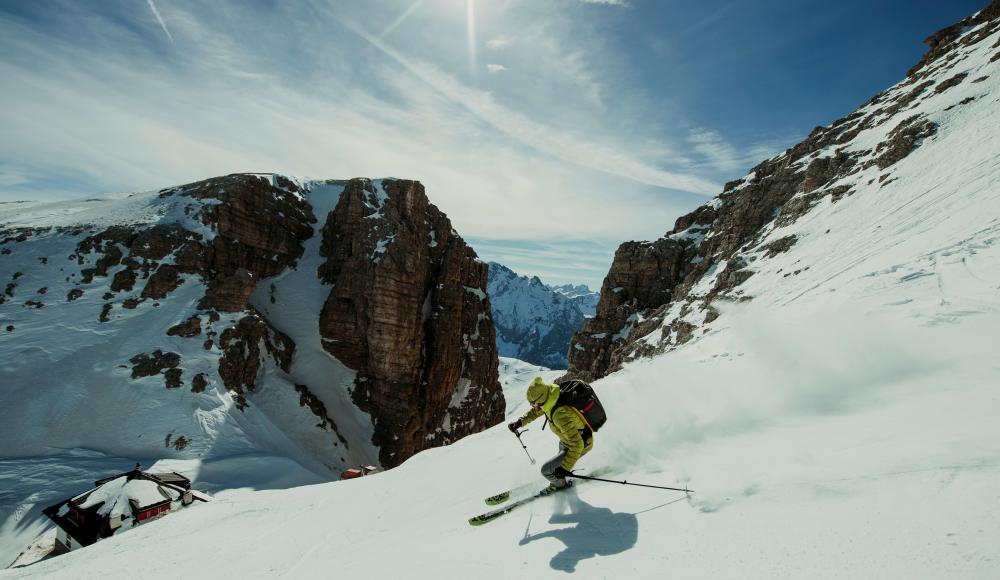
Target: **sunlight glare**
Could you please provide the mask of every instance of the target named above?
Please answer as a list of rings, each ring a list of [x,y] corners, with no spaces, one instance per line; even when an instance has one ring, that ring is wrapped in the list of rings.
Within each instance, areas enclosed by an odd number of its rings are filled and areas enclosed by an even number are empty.
[[[467,33],[469,56],[470,71],[474,76],[476,72],[476,54],[475,25],[474,0],[467,0]]]

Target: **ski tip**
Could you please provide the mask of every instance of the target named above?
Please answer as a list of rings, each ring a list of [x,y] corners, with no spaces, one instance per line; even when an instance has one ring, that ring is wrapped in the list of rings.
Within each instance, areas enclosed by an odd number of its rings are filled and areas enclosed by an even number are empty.
[[[487,505],[496,505],[502,503],[506,501],[510,498],[511,492],[507,491],[490,497],[484,500]]]
[[[502,514],[488,514],[490,515],[483,514],[485,515],[476,516],[469,519],[468,521],[471,526],[479,526],[489,522],[499,517]]]

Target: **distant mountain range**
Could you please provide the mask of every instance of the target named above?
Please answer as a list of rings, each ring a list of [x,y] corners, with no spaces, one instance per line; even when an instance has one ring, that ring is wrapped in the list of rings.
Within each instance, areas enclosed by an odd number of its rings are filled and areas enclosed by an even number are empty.
[[[594,315],[599,294],[590,290],[586,285],[571,285],[551,286],[544,284],[539,278],[519,275],[501,264],[489,262],[488,292],[492,307],[499,356],[514,358],[553,369],[565,369],[567,365],[567,352],[572,335],[581,327],[586,319]]]

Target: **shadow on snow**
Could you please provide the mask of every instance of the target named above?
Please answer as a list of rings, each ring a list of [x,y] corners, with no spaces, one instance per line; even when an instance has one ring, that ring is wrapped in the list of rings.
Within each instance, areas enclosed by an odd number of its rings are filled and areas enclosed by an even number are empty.
[[[526,529],[525,537],[518,543],[522,545],[545,538],[555,538],[564,544],[565,548],[552,557],[550,565],[553,569],[573,573],[580,561],[597,556],[609,556],[629,550],[636,544],[638,536],[638,521],[635,514],[614,512],[610,509],[591,505],[581,499],[574,488],[558,496],[557,511],[549,519],[549,524],[574,524],[570,526],[530,535]]]

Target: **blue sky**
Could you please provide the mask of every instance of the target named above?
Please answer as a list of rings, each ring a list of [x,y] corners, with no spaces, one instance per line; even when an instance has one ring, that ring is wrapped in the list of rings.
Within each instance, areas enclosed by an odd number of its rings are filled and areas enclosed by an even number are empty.
[[[583,282],[598,288],[619,242],[661,237],[677,218],[721,191],[721,185],[801,139],[815,126],[831,123],[902,77],[924,52],[923,38],[986,5],[987,1],[771,0],[716,2],[685,0],[225,0],[105,0],[100,2],[0,0],[0,200],[70,198],[106,192],[154,189],[236,171],[276,171],[304,177],[334,178],[391,176],[418,179],[481,256],[550,283]]]

